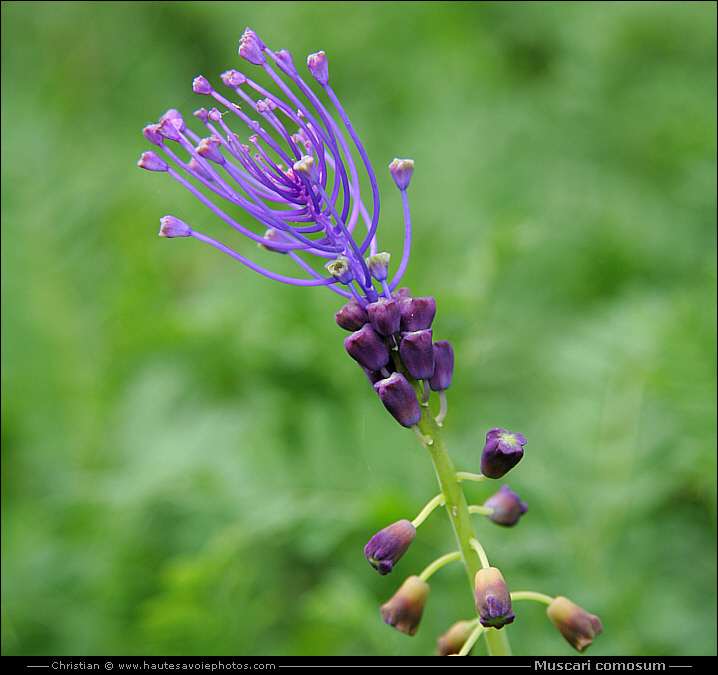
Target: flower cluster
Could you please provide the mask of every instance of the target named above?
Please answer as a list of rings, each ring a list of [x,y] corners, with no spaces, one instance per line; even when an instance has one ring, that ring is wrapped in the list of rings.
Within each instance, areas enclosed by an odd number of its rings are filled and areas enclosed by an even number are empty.
[[[385,622],[410,636],[417,632],[429,594],[429,578],[448,562],[462,560],[470,576],[476,616],[458,621],[438,639],[437,654],[468,654],[482,634],[491,654],[510,654],[499,630],[515,621],[513,602],[525,598],[547,603],[547,616],[574,648],[583,652],[602,631],[601,621],[562,596],[553,597],[530,591],[510,591],[501,571],[491,564],[475,534],[471,516],[477,514],[502,527],[515,527],[529,507],[505,484],[481,505],[467,505],[461,483],[503,478],[524,457],[525,436],[498,428],[487,432],[478,474],[455,471],[440,430],[447,413],[446,396],[454,373],[454,349],[447,340],[434,340],[435,297],[414,295],[400,284],[410,257],[411,217],[407,193],[415,165],[411,159],[394,159],[388,167],[403,200],[404,251],[392,276],[389,272],[391,256],[378,248],[379,198],[377,181],[368,157],[344,109],[329,84],[328,60],[322,51],[309,55],[305,65],[324,95],[318,95],[300,75],[288,50],[271,51],[249,27],[240,38],[239,57],[262,70],[279,91],[278,95],[236,69],[221,75],[224,86],[237,97],[239,104],[217,91],[203,75],[194,79],[193,91],[215,102],[193,114],[206,131],[197,135],[177,110],[169,109],[158,121],[143,128],[144,137],[157,148],[142,154],[140,168],[170,175],[231,228],[257,245],[259,262],[171,215],[161,217],[160,237],[190,237],[204,241],[266,277],[292,285],[326,287],[343,297],[343,306],[335,315],[335,322],[350,334],[343,340],[347,353],[360,365],[384,406],[401,426],[412,429],[429,453],[441,490],[412,521],[403,518],[380,530],[364,547],[365,558],[380,575],[390,575],[417,536],[417,528],[437,506],[445,506],[459,547],[435,560],[419,574],[410,574],[380,611]],[[233,120],[245,128],[246,139],[230,128]],[[370,203],[360,191],[361,181],[369,182]],[[436,415],[429,403],[433,391],[440,400]],[[299,269],[288,275],[285,263],[289,258]],[[249,220],[240,223],[237,212]]]

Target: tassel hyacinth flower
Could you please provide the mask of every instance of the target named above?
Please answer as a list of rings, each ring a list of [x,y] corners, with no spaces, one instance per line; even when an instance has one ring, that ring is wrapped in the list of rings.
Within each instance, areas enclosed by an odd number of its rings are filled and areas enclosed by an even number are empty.
[[[525,437],[496,428],[489,432],[482,456],[475,459],[482,473],[456,472],[440,430],[447,414],[447,394],[454,372],[454,349],[446,339],[435,340],[436,300],[430,296],[413,297],[408,288],[400,286],[411,255],[412,223],[407,192],[415,169],[412,159],[394,159],[388,166],[402,200],[404,246],[395,268],[391,255],[378,247],[380,207],[378,183],[372,165],[348,116],[329,83],[328,59],[322,50],[307,57],[305,78],[287,50],[271,51],[249,27],[240,38],[239,55],[248,66],[261,70],[269,88],[237,69],[221,74],[222,87],[217,89],[202,75],[195,77],[192,90],[209,102],[188,120],[172,108],[142,131],[154,149],[143,153],[137,165],[146,170],[172,177],[240,238],[240,244],[230,246],[172,215],[160,217],[160,237],[202,240],[269,279],[297,286],[326,288],[340,296],[343,306],[334,314],[336,325],[349,332],[343,343],[348,354],[360,366],[381,403],[400,425],[411,429],[428,453],[441,489],[412,521],[401,518],[372,537],[364,549],[364,556],[381,575],[389,574],[414,540],[418,526],[440,505],[446,510],[458,548],[429,564],[419,575],[410,574],[391,599],[379,608],[384,621],[409,636],[417,632],[429,593],[428,578],[449,562],[462,561],[478,614],[459,622],[438,653],[470,654],[478,637],[483,636],[489,655],[511,654],[505,626],[513,621],[512,600],[531,599],[551,605],[555,598],[531,591],[509,592],[497,567],[491,565],[475,533],[472,515],[480,514],[504,526],[513,526],[529,507],[506,487],[480,505],[468,505],[461,483],[501,477],[522,458]],[[600,631],[597,617],[588,630],[553,609],[548,615],[572,644],[583,650]],[[432,392],[440,400],[437,414],[432,409]]]

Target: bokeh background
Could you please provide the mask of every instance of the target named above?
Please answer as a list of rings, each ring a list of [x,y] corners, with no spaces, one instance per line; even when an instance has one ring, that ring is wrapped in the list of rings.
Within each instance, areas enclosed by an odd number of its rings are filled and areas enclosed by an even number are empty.
[[[415,229],[413,259],[404,281],[415,294],[436,296],[435,338],[452,340],[458,358],[445,431],[457,468],[476,472],[485,432],[499,425],[528,437],[525,460],[504,480],[531,505],[517,529],[476,524],[491,561],[502,568],[510,587],[565,595],[601,617],[605,630],[590,655],[703,655],[716,653],[716,4],[697,2],[2,2],[2,653],[6,655],[370,655],[433,654],[436,636],[474,611],[464,572],[457,564],[436,573],[421,629],[412,639],[383,625],[378,610],[404,579],[455,546],[443,513],[434,513],[392,575],[380,578],[363,559],[362,547],[373,533],[397,518],[413,518],[437,489],[431,465],[413,435],[393,422],[342,345],[344,334],[332,321],[339,297],[322,289],[292,289],[253,275],[233,260],[193,240],[157,238],[158,218],[168,212],[222,238],[224,227],[168,177],[142,171],[134,165],[147,144],[140,130],[172,106],[188,113],[205,103],[190,91],[193,77],[241,67],[236,42],[248,24],[274,49],[288,48],[301,66],[305,55],[323,48],[329,56],[331,80],[377,168],[382,198],[381,247],[401,254],[401,201],[386,167],[394,156],[415,158],[416,168],[410,189]],[[545,616],[543,605],[523,602],[507,632],[517,655],[572,655]],[[497,486],[466,485],[469,500],[481,504]]]

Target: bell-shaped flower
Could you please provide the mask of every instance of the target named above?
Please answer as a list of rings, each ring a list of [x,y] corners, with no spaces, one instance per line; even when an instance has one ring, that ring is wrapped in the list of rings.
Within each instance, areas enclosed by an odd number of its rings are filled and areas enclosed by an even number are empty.
[[[404,376],[398,372],[394,372],[390,376],[377,382],[374,387],[385,406],[392,416],[404,427],[411,427],[421,420],[422,412],[415,391]]]
[[[481,625],[499,629],[515,620],[515,615],[512,610],[510,594],[502,574],[497,568],[493,567],[479,569],[475,577],[475,604],[480,620]]]
[[[486,436],[486,443],[481,456],[481,473],[489,478],[497,479],[502,477],[520,461],[524,453],[523,447],[527,441],[521,434],[509,432],[503,429],[495,428],[488,432]]]
[[[410,520],[402,519],[388,526],[373,536],[365,546],[364,553],[368,561],[382,576],[391,572],[394,566],[407,550],[416,536],[416,529]]]
[[[528,509],[528,505],[520,499],[518,495],[510,489],[508,485],[503,485],[498,492],[493,495],[486,500],[482,506],[492,508],[493,512],[487,516],[492,521],[500,525],[508,527],[514,526],[518,523],[519,519]]]
[[[345,348],[351,357],[355,359],[361,366],[371,371],[378,371],[389,363],[389,354],[383,338],[374,330],[370,324],[365,324],[359,330],[355,331],[344,340]]]
[[[402,337],[399,349],[400,355],[410,375],[417,380],[422,380],[429,379],[433,375],[435,367],[435,359],[432,341],[432,329],[426,329],[402,334]]]
[[[406,634],[412,636],[417,632],[423,613],[430,589],[430,585],[415,574],[407,578],[391,599],[380,607],[383,620],[389,625]]]
[[[587,612],[564,596],[557,596],[547,608],[547,615],[566,640],[579,652],[584,652],[604,630],[599,618]]]

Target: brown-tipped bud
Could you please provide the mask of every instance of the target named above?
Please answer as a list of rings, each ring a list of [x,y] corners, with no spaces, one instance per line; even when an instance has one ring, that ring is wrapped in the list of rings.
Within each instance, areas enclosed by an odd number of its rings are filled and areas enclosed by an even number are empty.
[[[391,572],[394,566],[407,550],[416,536],[416,530],[413,524],[408,520],[404,519],[396,522],[383,529],[372,537],[364,548],[364,553],[368,561],[382,576]]]
[[[564,596],[557,596],[547,608],[547,615],[563,636],[577,651],[584,652],[604,630],[598,616],[590,614]]]
[[[446,656],[458,653],[461,649],[473,631],[474,626],[471,621],[461,620],[453,624],[448,631],[437,638],[437,643],[436,656]]]
[[[413,636],[417,631],[423,614],[424,606],[430,590],[429,584],[415,575],[408,577],[390,600],[381,607],[382,618],[387,624],[408,635]]]
[[[361,329],[363,325],[369,322],[369,318],[366,311],[355,298],[351,298],[339,311],[335,313],[335,322],[342,328],[349,331],[355,331]]]
[[[515,615],[511,608],[511,600],[508,588],[500,571],[494,567],[480,569],[475,576],[475,604],[482,625],[486,627],[493,627],[499,629],[515,620]]]
[[[389,361],[389,355],[383,338],[373,330],[371,324],[365,324],[362,328],[354,332],[344,340],[344,344],[347,351],[361,366],[371,371],[377,371],[386,366]]]

